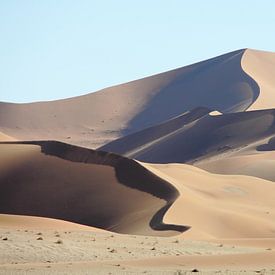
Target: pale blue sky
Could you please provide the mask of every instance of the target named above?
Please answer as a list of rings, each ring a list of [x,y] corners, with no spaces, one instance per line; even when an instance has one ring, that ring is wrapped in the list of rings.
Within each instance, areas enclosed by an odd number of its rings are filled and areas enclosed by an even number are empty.
[[[103,0],[95,1],[73,0],[0,0],[0,101],[23,102],[49,100],[75,96],[98,90],[102,88],[147,76],[179,67],[234,50],[247,47],[271,51],[275,51],[275,0],[232,0],[228,1],[216,0],[166,0]]]

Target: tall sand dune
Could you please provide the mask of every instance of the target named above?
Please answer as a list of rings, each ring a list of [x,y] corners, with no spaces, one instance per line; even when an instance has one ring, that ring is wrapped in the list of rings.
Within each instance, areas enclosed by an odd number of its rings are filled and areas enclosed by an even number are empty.
[[[48,102],[41,102],[24,104],[0,103],[0,131],[17,139],[30,140],[54,139],[68,142],[91,148],[96,148],[118,138],[164,122],[199,107],[203,107],[212,110],[216,110],[222,113],[238,112],[252,109],[274,107],[270,86],[273,82],[271,68],[274,61],[274,54],[263,53],[252,50],[239,50],[201,62],[174,70],[127,83],[104,89],[98,92],[78,97]],[[265,105],[264,99],[267,95],[269,104]],[[261,69],[254,69],[259,62]]]

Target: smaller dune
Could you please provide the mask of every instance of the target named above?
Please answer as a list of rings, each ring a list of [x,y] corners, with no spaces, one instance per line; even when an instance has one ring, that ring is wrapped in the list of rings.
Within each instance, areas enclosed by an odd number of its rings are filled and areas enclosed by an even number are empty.
[[[151,235],[175,235],[188,229],[188,226],[163,224],[163,216],[176,199],[178,195],[177,189],[164,180],[158,177],[133,160],[103,152],[99,152],[59,142],[44,141],[40,142],[0,142],[0,163],[1,167],[0,178],[0,213],[5,214],[25,215],[38,216],[59,219],[121,233]]]
[[[150,152],[150,148],[157,146],[159,144],[161,144],[175,136],[178,132],[190,127],[194,122],[206,116],[210,111],[209,109],[200,107],[193,110],[185,113],[177,117],[155,126],[150,127],[143,130],[114,141],[107,144],[97,149],[116,153],[142,160],[146,160],[138,157],[142,152]],[[151,157],[154,158],[154,156]]]

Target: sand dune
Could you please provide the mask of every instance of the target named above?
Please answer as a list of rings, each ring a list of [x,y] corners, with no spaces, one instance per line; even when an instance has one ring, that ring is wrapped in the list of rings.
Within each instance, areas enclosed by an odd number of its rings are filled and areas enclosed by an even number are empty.
[[[275,188],[274,183],[255,178],[242,176],[224,176],[211,174],[192,166],[171,164],[167,165],[145,164],[141,165],[131,160],[107,153],[94,151],[57,142],[11,142],[1,144],[1,184],[0,207],[1,213],[8,214],[40,216],[60,219],[110,230],[121,233],[164,236],[175,235],[183,233],[184,237],[199,238],[247,238],[274,237],[275,227],[273,210],[275,206],[273,195]]]
[[[205,162],[216,160],[226,159],[232,155],[237,155],[243,153],[245,148],[250,148],[249,155],[251,152],[251,146],[257,142],[264,140],[275,134],[275,125],[274,121],[275,115],[275,109],[244,112],[220,115],[208,115],[207,109],[195,109],[195,110],[167,122],[144,130],[114,141],[100,148],[100,149],[120,154],[146,162],[159,163],[191,163],[195,165],[201,165]],[[256,145],[254,150],[256,153]],[[207,166],[200,166],[205,168]]]
[[[159,145],[163,148],[162,144],[168,140],[172,139],[175,136],[180,132],[182,132],[191,127],[196,122],[201,118],[205,117],[211,110],[204,108],[198,108],[187,112],[177,117],[167,121],[161,124],[150,127],[138,132],[134,133],[123,138],[118,139],[103,146],[98,149],[101,150],[114,152],[130,157],[146,161],[148,160],[138,156],[143,153],[149,152],[151,158],[155,160],[153,155],[150,152],[151,148]]]
[[[117,232],[150,235],[174,235],[188,229],[188,227],[174,225],[162,224],[163,216],[178,195],[178,191],[171,185],[153,174],[134,161],[114,155],[102,152],[98,152],[57,142],[31,142],[19,143],[0,143],[1,154],[0,159],[0,182],[1,186],[0,203],[0,213],[9,214],[39,216],[65,220],[86,225],[93,226]]]
[[[22,104],[0,103],[0,129],[3,133],[13,136],[18,139],[28,140],[55,139],[92,148],[98,147],[115,139],[163,122],[198,107],[203,107],[223,113],[244,111],[257,101],[260,94],[260,87],[257,83],[260,76],[254,69],[255,54],[260,60],[263,54],[250,50],[239,50],[221,56],[171,71],[105,89],[95,93],[73,98],[48,102]],[[263,65],[260,73],[265,74],[265,70],[270,70]],[[270,54],[268,58],[274,59],[274,55]],[[269,77],[270,82],[273,77]]]

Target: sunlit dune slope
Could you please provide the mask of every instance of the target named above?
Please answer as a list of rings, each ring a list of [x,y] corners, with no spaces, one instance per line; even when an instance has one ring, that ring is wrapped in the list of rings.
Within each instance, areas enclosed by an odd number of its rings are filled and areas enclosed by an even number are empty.
[[[183,164],[151,164],[141,163],[147,168],[160,177],[168,181],[176,187],[180,193],[179,197],[168,211],[163,221],[171,223],[183,223],[190,226],[189,230],[183,233],[184,238],[200,239],[223,238],[275,238],[275,202],[274,198],[275,186],[273,182],[246,176],[228,176],[212,174],[192,166]]]

